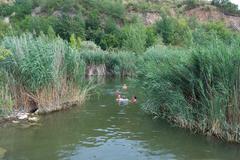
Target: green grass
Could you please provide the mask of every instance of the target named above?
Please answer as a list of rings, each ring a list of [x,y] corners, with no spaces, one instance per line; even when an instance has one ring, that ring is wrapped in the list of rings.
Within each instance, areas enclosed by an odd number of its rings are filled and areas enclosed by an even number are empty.
[[[6,81],[6,83],[14,100],[16,107],[23,107],[27,110],[34,105],[41,106],[42,97],[46,91],[49,94],[49,102],[44,102],[53,107],[62,104],[61,99],[69,99],[71,102],[71,97],[67,96],[75,93],[79,95],[84,83],[83,79],[85,75],[85,62],[81,58],[77,51],[71,48],[67,42],[59,38],[57,38],[52,41],[47,36],[43,35],[39,37],[35,37],[31,34],[24,34],[19,37],[5,37],[2,43],[3,47],[11,51],[11,55],[0,62],[1,63],[0,68]],[[70,94],[66,92],[75,91]]]
[[[215,42],[211,42],[208,46],[202,47],[195,47],[187,50],[171,49],[150,49],[147,53],[145,60],[144,59],[145,65],[141,67],[138,73],[139,81],[147,94],[148,99],[143,108],[148,112],[167,119],[172,122],[181,126],[207,134],[215,135],[229,141],[240,142],[240,133],[237,131],[240,126],[240,121],[238,117],[240,116],[239,105],[239,80],[240,54],[238,50],[239,48],[239,42],[234,42],[228,46],[220,41],[216,40]]]
[[[114,52],[110,52],[99,50],[92,50],[86,49],[88,50],[81,50],[80,48],[80,56],[88,66],[93,65],[105,65],[107,74],[114,75],[118,75],[123,76],[132,75],[135,73],[137,60],[137,56],[132,52],[122,51]]]
[[[101,65],[105,66],[108,73],[114,75],[119,75],[123,76],[128,75],[133,75],[135,71],[137,57],[134,53],[126,52],[109,52],[103,51],[99,48],[92,49],[87,47],[78,49],[72,48],[69,43],[58,37],[53,39],[43,34],[37,38],[31,34],[24,34],[18,37],[5,37],[2,42],[2,47],[0,57],[0,63],[1,79],[5,79],[0,86],[6,87],[1,90],[0,99],[0,106],[22,108],[28,111],[32,106],[37,106],[41,108],[42,112],[59,109],[61,104],[65,104],[67,101],[74,102],[78,100],[82,101],[83,97],[91,87],[85,79],[86,72],[88,67]]]

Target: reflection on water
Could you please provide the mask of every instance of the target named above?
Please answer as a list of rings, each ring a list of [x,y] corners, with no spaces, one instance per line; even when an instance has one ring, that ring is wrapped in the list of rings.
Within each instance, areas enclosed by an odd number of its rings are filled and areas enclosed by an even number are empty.
[[[55,160],[59,159],[62,160],[116,160],[157,160],[161,159],[178,160],[187,160],[196,159],[201,160],[205,159],[218,160],[236,160],[240,155],[240,147],[236,145],[227,144],[216,140],[212,138],[207,138],[203,136],[194,135],[183,129],[172,127],[162,120],[153,120],[142,112],[139,105],[135,105],[119,106],[115,101],[115,91],[121,87],[121,83],[117,81],[108,80],[102,88],[102,96],[97,96],[92,99],[83,106],[74,108],[70,110],[51,114],[41,118],[40,125],[33,126],[29,128],[22,128],[21,126],[12,124],[0,129],[0,147],[5,148],[7,152],[4,159],[13,160],[40,160],[44,159]],[[130,86],[129,91],[123,93],[128,97],[134,94],[139,94],[140,92]]]

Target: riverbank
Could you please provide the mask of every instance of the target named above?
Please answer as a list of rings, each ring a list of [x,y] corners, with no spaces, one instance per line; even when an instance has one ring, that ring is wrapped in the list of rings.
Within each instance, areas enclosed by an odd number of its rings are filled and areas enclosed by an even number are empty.
[[[160,117],[166,119],[170,122],[183,128],[187,128],[194,132],[200,133],[206,135],[212,135],[226,141],[240,143],[240,123],[239,118],[240,114],[239,105],[240,86],[239,71],[240,65],[239,42],[235,41],[230,44],[226,44],[217,40],[204,47],[196,47],[184,50],[174,49],[169,49],[160,51],[156,48],[151,49],[146,56],[146,60],[140,69],[138,76],[139,80],[138,84],[142,86],[146,94],[147,100],[144,105],[144,110],[154,116]]]
[[[25,34],[18,37],[6,37],[2,43],[4,56],[0,63],[1,78],[0,85],[3,90],[1,90],[0,99],[0,107],[2,107],[1,111],[7,110],[8,111],[14,111],[27,113],[37,109],[39,113],[47,113],[67,108],[74,105],[83,103],[88,93],[93,87],[89,82],[85,80],[85,69],[86,65],[78,53],[78,51],[71,48],[67,42],[57,37],[53,40],[46,36],[35,37],[31,34]]]
[[[95,75],[106,75],[108,74],[121,76],[128,75],[132,75],[138,86],[143,88],[143,92],[147,98],[143,107],[145,111],[154,115],[154,117],[162,117],[182,127],[208,135],[213,135],[223,140],[234,142],[240,142],[239,122],[239,85],[239,66],[240,57],[238,52],[239,44],[237,40],[231,40],[229,44],[221,40],[212,41],[211,43],[200,46],[197,45],[190,48],[179,48],[163,46],[161,45],[150,48],[144,53],[138,55],[130,52],[119,52],[113,53],[101,50],[96,48],[91,50],[78,48],[72,48],[69,43],[56,36],[54,41],[47,36],[43,35],[38,38],[31,34],[25,34],[18,37],[6,37],[2,43],[5,55],[1,62],[0,68],[2,77],[0,85],[5,84],[5,89],[1,91],[0,97],[1,105],[7,108],[12,108],[28,112],[37,107],[40,113],[46,113],[63,109],[78,103],[82,103],[92,86],[86,79],[86,74]]]
[[[51,160],[68,159],[82,159],[93,160],[97,158],[107,160],[120,159],[133,159],[144,160],[149,159],[153,160],[166,159],[189,160],[195,159],[202,160],[210,159],[233,160],[240,156],[240,149],[238,145],[227,143],[220,141],[215,138],[193,134],[187,130],[172,126],[164,120],[158,119],[153,120],[151,116],[147,115],[140,109],[141,105],[141,101],[145,100],[144,96],[139,96],[138,93],[141,93],[141,89],[128,82],[123,82],[117,79],[106,79],[104,84],[101,85],[98,96],[94,96],[88,101],[82,105],[71,108],[70,110],[52,113],[41,116],[37,125],[30,126],[24,123],[16,124],[11,123],[8,125],[0,127],[0,148],[4,148],[6,152],[3,160],[14,159],[28,159],[41,160],[51,158]],[[139,97],[139,103],[135,105],[119,106],[115,100],[115,91],[121,87],[123,83],[127,83],[129,87],[127,98],[134,93]]]
[[[39,113],[45,113],[63,109],[72,105],[82,103],[87,93],[95,86],[87,81],[85,76],[100,75],[114,75],[125,76],[134,74],[137,60],[135,53],[125,52],[121,51],[114,53],[107,52],[102,50],[96,46],[93,46],[88,43],[82,45],[81,48],[72,47],[70,43],[58,37],[50,37],[46,35],[42,35],[36,38],[33,34],[28,33],[20,36],[5,37],[1,44],[0,53],[2,57],[0,60],[0,86],[1,90],[0,97],[0,108],[11,110],[23,110],[27,112],[38,108]]]

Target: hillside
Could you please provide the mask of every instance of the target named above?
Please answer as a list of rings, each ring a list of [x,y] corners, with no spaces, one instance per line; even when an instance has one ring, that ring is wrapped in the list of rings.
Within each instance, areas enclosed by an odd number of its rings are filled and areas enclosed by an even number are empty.
[[[45,0],[19,0],[15,1],[7,0],[2,0],[0,7],[0,38],[14,28],[14,32],[19,33],[30,31],[39,34],[40,32],[47,33],[52,30],[64,39],[69,40],[72,34],[84,40],[93,41],[103,49],[116,48],[122,48],[126,34],[123,34],[130,24],[142,23],[148,31],[146,32],[147,36],[156,34],[160,34],[161,30],[156,29],[156,24],[161,21],[165,17],[171,17],[175,24],[176,25],[187,25],[190,30],[194,31],[194,27],[189,25],[194,21],[200,25],[213,22],[222,23],[231,30],[240,31],[240,21],[239,12],[230,2],[226,4],[221,4],[214,1],[210,2],[201,0],[183,0],[179,1],[163,0],[108,0],[66,0],[68,1],[60,0],[47,1]],[[151,37],[147,43],[146,47],[151,46],[160,37]],[[179,42],[171,42],[171,44],[178,45],[184,45],[180,43],[183,40],[176,40]]]

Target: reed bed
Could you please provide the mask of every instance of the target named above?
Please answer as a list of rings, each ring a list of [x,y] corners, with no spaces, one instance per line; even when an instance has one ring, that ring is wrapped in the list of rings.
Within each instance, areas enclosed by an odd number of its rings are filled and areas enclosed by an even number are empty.
[[[180,127],[189,128],[194,131],[209,135],[214,135],[227,141],[240,142],[240,77],[240,61],[239,42],[235,41],[228,45],[225,44],[218,40],[217,40],[204,47],[196,47],[189,49],[174,49],[161,47],[159,48],[152,48],[148,50],[143,58],[145,62],[138,72],[139,81],[144,90],[147,95],[148,99],[143,108],[148,112],[155,115],[155,116],[164,118],[180,126]]]
[[[124,51],[110,52],[99,50],[80,50],[80,55],[82,59],[83,59],[87,66],[87,71],[85,72],[89,75],[110,75],[129,76],[133,76],[136,70],[136,66],[138,57],[137,57],[135,53],[131,52]]]
[[[39,37],[35,37],[31,34],[24,34],[19,37],[5,37],[1,45],[5,48],[11,51],[12,55],[4,59],[1,63],[0,67],[4,74],[10,92],[14,101],[14,107],[23,110],[28,111],[35,107],[39,108],[41,112],[48,112],[60,109],[65,103],[74,104],[81,103],[84,99],[85,94],[88,89],[84,87],[86,83],[84,80],[85,72],[85,63],[81,58],[78,52],[70,47],[67,42],[59,38],[54,39],[54,41],[50,40],[47,36],[42,35]]]
[[[9,114],[12,113],[13,109],[12,106],[13,108],[14,103],[13,98],[10,93],[9,91],[9,87],[6,85],[2,85],[4,84],[0,85],[0,116],[4,116]]]
[[[73,48],[65,41],[58,37],[52,39],[45,35],[41,35],[37,38],[31,34],[22,34],[24,35],[13,37],[5,37],[3,40],[1,45],[4,51],[4,57],[1,55],[0,68],[1,72],[6,80],[4,84],[9,89],[3,90],[1,95],[6,94],[12,95],[7,100],[12,99],[13,104],[12,107],[19,110],[30,111],[35,108],[39,108],[39,112],[48,112],[58,110],[67,106],[83,102],[88,91],[93,88],[94,85],[89,85],[90,82],[85,79],[85,75],[133,75],[135,68],[136,57],[134,53],[122,52],[111,53],[100,49],[95,49],[85,48],[79,49]]]

